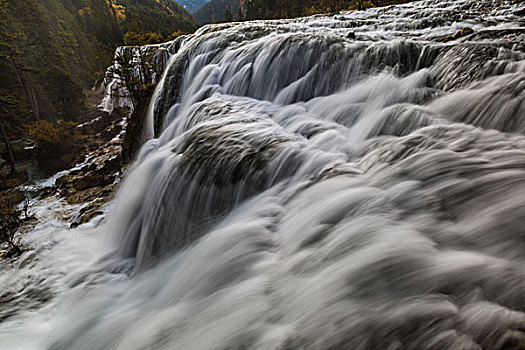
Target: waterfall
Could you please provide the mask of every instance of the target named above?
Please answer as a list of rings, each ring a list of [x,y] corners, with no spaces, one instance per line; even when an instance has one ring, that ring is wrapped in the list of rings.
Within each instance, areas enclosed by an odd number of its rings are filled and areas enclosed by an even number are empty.
[[[45,305],[24,305],[0,325],[0,349],[18,349],[498,349],[525,348],[525,26],[522,3],[492,0],[426,0],[395,6],[296,19],[210,25],[185,38],[171,54],[149,110],[147,135],[151,136],[128,173],[103,225],[87,225],[65,232],[45,225],[27,237],[42,245],[41,257],[24,260],[0,282],[26,284],[37,290],[53,289]],[[473,31],[444,41],[467,27]]]

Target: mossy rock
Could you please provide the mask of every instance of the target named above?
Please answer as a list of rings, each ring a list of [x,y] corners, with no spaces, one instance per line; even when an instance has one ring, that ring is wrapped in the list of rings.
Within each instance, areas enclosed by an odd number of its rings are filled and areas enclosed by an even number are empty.
[[[475,32],[474,31],[472,28],[468,27],[465,27],[460,30],[460,35],[461,37],[469,35]]]
[[[90,188],[86,190],[81,191],[77,191],[73,190],[65,194],[65,198],[68,204],[74,204],[87,203],[98,199],[102,199],[106,200],[113,190],[113,185],[108,185],[104,187],[96,187]]]
[[[66,174],[58,178],[55,182],[55,187],[59,189],[65,189],[71,186],[76,177],[70,174]]]
[[[462,37],[464,37],[470,35],[474,33],[474,31],[472,28],[468,27],[465,27],[453,35],[449,35],[444,39],[443,40],[444,43],[451,41],[456,40]]]
[[[448,36],[444,39],[443,40],[444,43],[455,40],[456,38],[454,36],[450,35]]]

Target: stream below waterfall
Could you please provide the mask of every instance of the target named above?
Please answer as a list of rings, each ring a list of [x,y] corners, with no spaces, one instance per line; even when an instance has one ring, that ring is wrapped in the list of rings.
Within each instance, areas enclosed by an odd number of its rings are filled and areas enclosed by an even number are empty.
[[[491,0],[427,0],[395,6],[290,20],[260,21],[209,25],[180,40],[180,48],[172,54],[151,105],[146,128],[150,136],[124,180],[103,221],[94,221],[72,229],[60,219],[60,213],[75,210],[52,197],[41,202],[33,209],[41,222],[23,239],[36,249],[25,253],[11,266],[1,266],[0,294],[11,297],[0,308],[0,346],[1,350],[266,349],[525,349],[525,3]]]

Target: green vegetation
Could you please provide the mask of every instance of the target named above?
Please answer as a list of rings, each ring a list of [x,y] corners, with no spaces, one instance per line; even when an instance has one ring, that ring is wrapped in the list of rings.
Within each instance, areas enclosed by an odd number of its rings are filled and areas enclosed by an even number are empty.
[[[239,13],[241,6],[240,7],[241,0],[212,0],[205,5],[194,13],[195,18],[202,24],[220,22],[234,20],[241,20],[245,19],[241,16],[240,18],[233,18],[232,14],[236,14]]]
[[[27,128],[29,137],[35,142],[35,146],[34,153],[41,168],[51,172],[60,170],[71,164],[84,148],[86,144],[86,137],[79,132],[75,123],[60,121],[56,123],[52,123],[48,121],[42,120],[31,124]]]
[[[363,10],[370,7],[384,6],[388,5],[401,3],[410,1],[404,0],[327,0],[247,0],[245,7],[245,18],[249,20],[254,19],[266,19],[291,18],[304,16],[323,13],[332,13],[344,10]]]
[[[201,24],[220,22],[240,21],[245,20],[266,19],[292,18],[324,13],[331,13],[343,10],[363,10],[370,7],[384,6],[399,3],[408,2],[411,0],[248,0],[244,1],[238,0],[211,0],[194,14]]]
[[[22,0],[15,1],[0,0],[0,55],[2,59],[0,73],[3,82],[0,94],[3,98],[0,107],[12,115],[29,114],[25,117],[35,120],[42,118],[50,120],[77,120],[83,100],[83,90],[91,87],[96,78],[100,78],[111,61],[115,47],[125,43],[131,32],[137,35],[149,35],[152,41],[159,42],[170,36],[175,32],[184,33],[193,31],[197,26],[196,21],[175,2],[171,0]]]
[[[194,18],[173,0],[0,0],[0,106],[0,123],[3,127],[0,143],[0,153],[8,155],[8,142],[28,137],[26,125],[41,120],[47,121],[62,130],[57,124],[59,120],[78,121],[88,112],[84,92],[89,90],[95,82],[103,77],[106,67],[110,65],[116,47],[123,44],[130,45],[161,42],[181,34],[194,31],[198,25]]]
[[[447,42],[456,40],[463,37],[470,35],[474,33],[474,31],[472,28],[468,27],[464,27],[454,35],[450,35],[443,39],[443,42]]]

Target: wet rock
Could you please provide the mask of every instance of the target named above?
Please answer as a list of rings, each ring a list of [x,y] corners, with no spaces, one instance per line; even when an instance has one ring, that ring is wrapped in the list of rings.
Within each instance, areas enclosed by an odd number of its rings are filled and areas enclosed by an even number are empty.
[[[101,137],[106,140],[110,140],[117,136],[121,131],[122,129],[120,125],[117,125],[113,124],[100,133]]]
[[[102,207],[108,200],[110,198],[113,191],[113,186],[107,186],[103,188],[93,188],[83,191],[77,192],[66,198],[66,201],[71,204],[75,204],[88,203],[83,207],[81,208],[75,216],[71,219],[72,221],[69,227],[73,228],[86,223],[98,216],[104,214]]]
[[[85,207],[80,210],[79,213],[80,215],[79,224],[83,224],[88,222],[95,217],[103,214],[104,213],[101,209],[102,207],[106,202],[105,198],[100,198],[90,203]]]
[[[82,191],[96,187],[103,187],[107,185],[112,184],[120,173],[121,161],[120,152],[121,146],[111,146],[102,148],[95,153],[95,160],[80,169],[60,177],[56,182],[56,187],[66,194],[69,194],[75,191]]]
[[[28,309],[37,309],[53,298],[53,294],[51,290],[46,287],[41,287],[26,285],[28,286],[22,286],[17,293],[10,291],[3,291],[0,295],[0,323]]]
[[[90,188],[100,186],[104,184],[104,179],[105,179],[104,175],[95,173],[89,173],[85,176],[79,177],[73,182],[73,187],[77,190],[82,191],[80,190],[85,190]]]
[[[70,204],[78,204],[90,202],[102,198],[109,196],[113,191],[113,186],[111,185],[101,187],[95,187],[91,188],[81,191],[72,191],[65,194],[66,201]]]
[[[115,142],[111,141],[104,146],[86,156],[92,160],[80,168],[66,174],[57,179],[55,185],[61,195],[68,204],[76,205],[85,203],[85,206],[71,219],[71,217],[64,217],[65,220],[73,220],[70,224],[70,228],[76,227],[89,221],[95,217],[104,213],[100,209],[102,205],[111,199],[117,180],[121,173],[122,159],[120,142]]]
[[[56,188],[60,189],[64,189],[71,185],[74,179],[74,176],[70,174],[68,174],[63,176],[62,176],[56,180],[55,184]]]
[[[122,148],[122,157],[125,163],[131,162],[142,145],[144,140],[144,128],[150,100],[154,91],[154,86],[150,85],[142,89],[136,103],[136,109],[128,117],[128,121],[126,129],[126,132]]]
[[[69,189],[80,191],[99,186],[103,185],[105,177],[101,174],[97,174],[96,172],[88,172],[87,174],[69,175],[65,175],[58,179],[56,184],[57,188],[63,190],[67,193],[73,191],[68,191]]]
[[[52,186],[45,186],[47,187],[42,187],[38,189],[38,195],[39,195],[41,199],[50,197],[50,196],[54,194],[56,190],[56,188]]]
[[[104,130],[105,127],[107,127],[107,119],[110,115],[108,113],[104,113],[85,123],[78,126],[78,129],[83,133],[89,135],[99,133]]]
[[[182,83],[183,76],[186,65],[189,60],[189,55],[177,55],[173,63],[167,72],[167,78],[170,82],[171,89],[164,89],[161,93],[159,102],[155,105],[154,114],[154,134],[156,138],[161,134],[163,119],[169,109],[178,99]],[[208,28],[214,28],[212,25]]]
[[[492,44],[480,44],[472,45],[468,43],[458,45],[452,45],[438,56],[433,65],[433,77],[435,80],[435,86],[442,90],[446,91],[459,89],[477,80],[487,78],[495,73],[486,62],[494,62],[495,66],[500,61],[498,57],[500,50]]]

